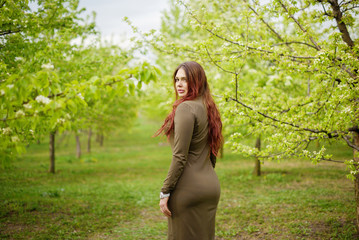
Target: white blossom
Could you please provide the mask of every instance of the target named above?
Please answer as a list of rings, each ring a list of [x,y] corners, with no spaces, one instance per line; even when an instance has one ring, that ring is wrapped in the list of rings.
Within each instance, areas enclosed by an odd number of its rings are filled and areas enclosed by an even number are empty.
[[[57,109],[61,108],[61,103],[57,102],[55,102],[55,109]]]
[[[29,103],[27,104],[25,104],[23,105],[25,109],[31,109],[32,107],[33,106]]]
[[[25,116],[25,113],[21,110],[20,110],[16,112],[15,115],[16,118],[20,117]]]
[[[84,98],[81,93],[76,94],[79,95],[77,96],[83,100],[84,100]]]
[[[60,124],[61,124],[65,123],[65,119],[61,118],[59,118],[58,120],[57,118],[57,123]]]
[[[23,61],[24,59],[25,58],[19,57],[15,57],[15,61]]]
[[[5,94],[5,92],[2,88],[0,91],[0,96],[6,95]]]
[[[351,113],[351,107],[349,106],[344,109],[344,113]]]
[[[8,127],[6,128],[2,128],[2,133],[5,135],[9,134],[13,131]]]
[[[17,137],[19,136],[12,136],[11,138],[12,142],[18,142],[21,140]]]
[[[40,103],[47,104],[48,104],[52,101],[50,99],[44,96],[40,95],[36,97],[35,100]]]
[[[15,86],[12,84],[10,84],[6,86],[10,89],[11,89]]]
[[[48,64],[43,64],[42,63],[41,68],[48,70],[50,70],[54,69],[54,65],[50,63],[46,63]]]

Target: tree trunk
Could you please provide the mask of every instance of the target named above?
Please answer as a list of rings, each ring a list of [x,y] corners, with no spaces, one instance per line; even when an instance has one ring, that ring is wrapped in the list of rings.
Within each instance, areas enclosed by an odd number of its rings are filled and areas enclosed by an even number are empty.
[[[358,233],[359,231],[359,173],[357,173],[356,175],[355,173],[355,178],[354,183],[355,191],[356,209],[356,226]],[[359,147],[359,133],[357,132],[353,132],[353,142],[355,146]],[[354,149],[353,151],[354,157],[354,162],[357,164],[359,163],[359,155],[358,157],[359,152],[358,151]],[[357,166],[356,165],[357,172],[359,169],[359,167]]]
[[[81,146],[80,139],[78,134],[75,135],[76,141],[76,156],[77,158],[81,158]]]
[[[87,148],[87,152],[90,153],[91,151],[91,144],[92,130],[93,129],[89,128],[88,137]]]
[[[103,145],[104,137],[105,136],[101,133],[99,137],[99,141],[101,148]]]
[[[261,174],[261,164],[259,159],[256,155],[255,160],[255,167],[253,173],[253,175],[258,176],[262,175]],[[255,147],[256,148],[259,150],[261,149],[261,138],[259,135],[256,140]]]
[[[51,173],[55,173],[55,132],[51,132],[50,135],[49,143],[50,159],[50,163],[49,172]]]

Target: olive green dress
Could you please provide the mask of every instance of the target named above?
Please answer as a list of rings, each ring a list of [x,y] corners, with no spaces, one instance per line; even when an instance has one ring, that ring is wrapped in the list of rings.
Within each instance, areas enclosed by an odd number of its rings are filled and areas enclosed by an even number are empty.
[[[169,209],[173,215],[168,218],[168,239],[173,240],[209,240],[215,238],[215,217],[220,194],[220,184],[209,157],[210,153],[210,148],[208,142],[208,125],[206,108],[201,97],[191,101],[185,101],[178,106],[175,113],[174,126],[174,133],[170,138],[173,155],[171,165],[161,191],[164,193],[171,193],[168,204]]]

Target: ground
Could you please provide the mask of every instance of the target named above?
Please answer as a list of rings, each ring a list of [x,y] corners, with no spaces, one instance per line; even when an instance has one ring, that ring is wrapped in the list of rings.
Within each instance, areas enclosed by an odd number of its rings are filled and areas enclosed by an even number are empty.
[[[151,138],[152,134],[161,123],[140,119],[131,131],[119,130],[106,137],[104,146],[93,143],[92,153],[85,153],[80,160],[75,157],[74,136],[61,137],[57,134],[56,151],[56,174],[47,173],[49,161],[47,139],[42,139],[40,144],[34,144],[28,147],[28,152],[6,168],[0,170],[0,239],[166,239],[166,218],[160,213],[158,195],[171,160],[170,149],[164,138]],[[355,208],[353,182],[346,178],[347,170],[343,164],[325,162],[314,165],[306,160],[298,159],[284,159],[280,162],[263,162],[261,178],[252,176],[254,160],[242,157],[225,149],[224,157],[217,162],[216,171],[221,183],[221,198],[219,203],[216,221],[216,239],[357,239],[354,222],[355,216]],[[343,146],[332,146],[339,159],[346,159],[352,153]],[[84,132],[82,139],[83,147],[87,140]]]

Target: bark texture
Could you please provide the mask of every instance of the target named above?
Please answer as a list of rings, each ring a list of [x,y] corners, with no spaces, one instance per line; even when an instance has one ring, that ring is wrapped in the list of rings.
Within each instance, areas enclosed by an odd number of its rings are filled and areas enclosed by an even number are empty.
[[[102,134],[100,134],[99,141],[100,146],[103,146],[104,139],[104,135]]]
[[[76,156],[77,158],[81,158],[81,146],[80,139],[78,134],[75,135],[76,141]]]
[[[50,163],[49,172],[51,173],[55,173],[55,132],[51,132],[50,135],[49,143],[50,159]]]
[[[90,153],[91,151],[91,142],[92,134],[92,130],[93,129],[89,128],[88,137],[87,148],[87,152]]]
[[[260,161],[258,157],[255,157],[255,167],[253,173],[256,176],[260,176],[261,174],[261,165]],[[261,139],[259,135],[256,140],[255,146],[259,151],[261,148]]]
[[[348,46],[353,47],[354,45],[354,43],[352,39],[351,38],[346,25],[344,21],[343,20],[343,14],[340,8],[340,6],[337,0],[331,0],[327,1],[329,2],[332,8],[333,12],[333,17],[335,18],[337,25],[338,28],[342,34],[342,38],[343,40]]]

